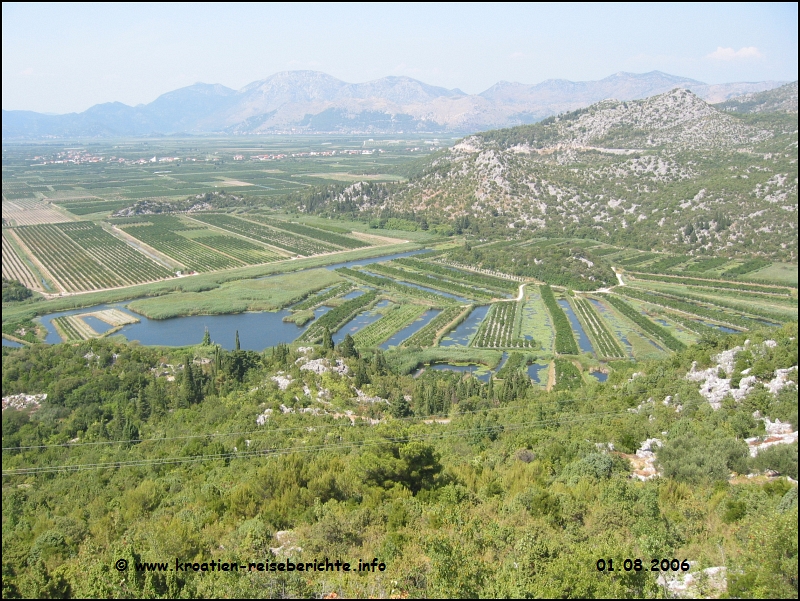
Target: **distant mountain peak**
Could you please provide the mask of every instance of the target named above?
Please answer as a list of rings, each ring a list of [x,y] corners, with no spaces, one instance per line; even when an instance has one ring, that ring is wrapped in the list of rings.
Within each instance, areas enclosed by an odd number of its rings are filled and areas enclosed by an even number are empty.
[[[235,90],[219,84],[198,83],[165,93],[149,104],[130,107],[119,102],[99,104],[79,114],[51,116],[25,111],[3,111],[3,139],[21,139],[45,136],[82,137],[168,134],[178,132],[251,134],[256,133],[306,132],[370,133],[412,131],[465,133],[535,122],[549,116],[575,110],[609,98],[626,101],[650,97],[678,87],[689,88],[703,98],[717,101],[744,94],[768,90],[785,82],[765,82],[713,85],[657,71],[642,74],[619,72],[597,81],[575,82],[563,79],[551,79],[535,84],[501,81],[477,95],[469,95],[460,90],[431,85],[408,76],[394,75],[359,83],[349,83],[321,71],[296,70],[279,72]]]

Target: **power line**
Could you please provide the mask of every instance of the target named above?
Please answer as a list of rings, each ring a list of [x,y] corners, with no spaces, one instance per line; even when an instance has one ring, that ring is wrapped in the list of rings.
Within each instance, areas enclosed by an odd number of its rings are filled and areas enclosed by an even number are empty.
[[[307,430],[309,425],[271,429],[263,428],[251,430],[227,433],[199,434],[143,439],[133,439],[106,441],[53,443],[54,444],[10,447],[2,447],[2,451],[16,451],[55,448],[73,448],[85,446],[95,446],[137,444],[175,440],[185,440],[203,438],[212,438],[242,436],[256,434],[287,432],[297,430]],[[423,423],[427,420],[452,419],[450,415],[439,415],[433,414],[425,416],[414,416],[402,418],[392,418],[392,422],[382,422],[380,423],[407,422],[412,424]],[[457,417],[495,412],[507,411],[520,408],[513,406],[495,407],[459,413],[453,417]],[[314,428],[321,429],[341,427],[343,424],[322,424]],[[545,403],[540,403],[536,406],[544,407],[559,404],[559,401],[552,401]],[[311,414],[317,417],[333,416],[329,414]]]
[[[505,425],[499,424],[475,428],[468,428],[442,433],[409,436],[398,438],[385,438],[329,445],[325,444],[292,448],[268,449],[239,452],[231,452],[193,457],[170,457],[69,465],[61,465],[14,469],[3,471],[2,476],[42,474],[46,473],[71,472],[112,468],[146,466],[169,464],[193,463],[232,458],[272,457],[297,453],[311,453],[327,450],[331,451],[380,446],[393,443],[419,442],[442,439],[474,433],[489,432],[502,428],[503,431],[512,431],[552,423],[564,424],[585,422],[607,417],[627,415],[627,411],[622,412],[606,412],[571,418],[553,418]]]

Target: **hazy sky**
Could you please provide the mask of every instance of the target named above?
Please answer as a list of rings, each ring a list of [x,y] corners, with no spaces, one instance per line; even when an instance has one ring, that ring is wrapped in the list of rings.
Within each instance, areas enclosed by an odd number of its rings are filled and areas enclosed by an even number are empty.
[[[219,83],[235,89],[283,70],[317,69],[349,82],[361,82],[389,75],[405,75],[433,84],[477,94],[500,80],[536,83],[546,79],[597,80],[619,71],[642,72],[658,70],[711,83],[797,79],[798,43],[797,3],[629,4],[148,4],[2,4],[2,108],[58,113],[80,111],[100,102],[119,101],[132,105],[150,102],[163,93],[198,82]]]

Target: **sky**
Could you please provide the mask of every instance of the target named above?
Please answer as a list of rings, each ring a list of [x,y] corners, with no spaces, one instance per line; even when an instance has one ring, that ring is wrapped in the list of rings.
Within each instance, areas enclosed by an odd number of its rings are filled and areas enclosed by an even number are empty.
[[[122,3],[104,4],[2,3],[2,109],[55,113],[80,112],[97,103],[117,101],[130,105],[150,102],[163,93],[199,82],[218,83],[236,89],[281,71],[306,69],[322,71],[348,82],[363,82],[391,75],[409,76],[431,84],[477,94],[502,80],[532,84],[554,78],[576,81],[597,80],[620,71],[639,73],[657,70],[710,83],[798,79],[798,11],[796,3],[584,4],[515,3],[421,4],[408,3],[336,4],[222,4]]]

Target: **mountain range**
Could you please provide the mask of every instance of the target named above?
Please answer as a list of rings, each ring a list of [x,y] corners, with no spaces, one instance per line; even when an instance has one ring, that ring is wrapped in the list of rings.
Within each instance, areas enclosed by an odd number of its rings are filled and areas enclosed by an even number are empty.
[[[677,89],[643,99],[628,101],[606,100],[532,124],[469,135],[450,148],[426,157],[404,184],[366,185],[358,182],[334,194],[319,195],[325,204],[314,209],[318,212],[382,215],[425,215],[432,227],[457,221],[483,222],[493,219],[507,229],[549,236],[590,238],[646,249],[714,256],[757,255],[790,262],[797,261],[797,82],[747,97],[740,103],[711,105],[689,90]]]
[[[248,85],[237,91],[218,84],[199,83],[163,94],[151,103],[132,107],[119,102],[98,104],[81,113],[54,115],[15,110],[2,112],[2,140],[46,138],[136,136],[181,134],[360,133],[444,132],[465,133],[536,122],[550,116],[588,106],[603,99],[632,100],[651,96],[684,87],[709,103],[720,103],[745,94],[754,94],[775,88],[786,82],[767,81],[746,83],[710,84],[657,71],[643,74],[618,73],[598,81],[576,82],[559,79],[549,80],[533,85],[501,81],[479,94],[469,95],[460,90],[433,86],[408,77],[387,77],[360,84],[348,83],[321,72],[311,71],[290,71],[276,74]]]

